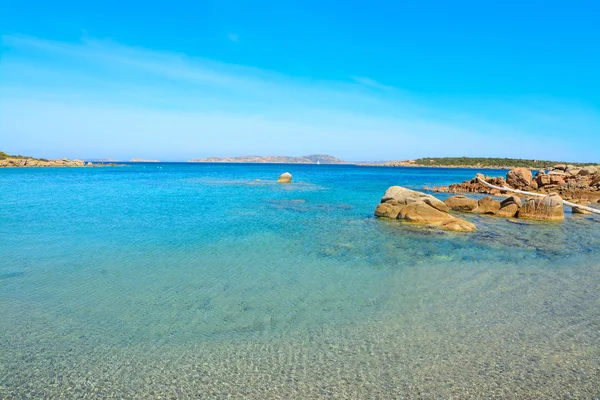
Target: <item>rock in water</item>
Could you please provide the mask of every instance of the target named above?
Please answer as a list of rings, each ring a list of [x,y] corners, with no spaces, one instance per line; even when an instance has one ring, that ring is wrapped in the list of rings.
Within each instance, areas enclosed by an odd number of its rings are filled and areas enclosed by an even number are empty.
[[[522,205],[522,201],[519,197],[515,196],[511,196],[501,202],[501,207],[496,214],[497,216],[501,217],[505,217],[512,218],[516,216],[519,210]]]
[[[402,208],[401,206],[395,205],[388,203],[380,203],[376,208],[375,212],[375,216],[380,217],[384,217],[394,219],[398,217]]]
[[[514,188],[520,189],[530,187],[531,182],[533,178],[531,171],[529,169],[520,167],[522,168],[515,168],[511,170],[507,173],[506,181],[508,185]]]
[[[511,204],[514,204],[518,206],[518,208],[522,207],[522,201],[520,197],[516,196],[510,196],[501,202],[501,207],[503,207],[507,206]]]
[[[465,196],[459,195],[457,196],[453,196],[448,198],[443,202],[447,205],[453,210],[458,211],[470,212],[474,210],[478,205],[478,201],[475,199],[469,198]]]
[[[281,174],[277,182],[280,183],[291,183],[292,181],[292,176],[290,173],[286,172],[282,174]]]
[[[579,207],[572,207],[572,213],[575,214],[581,214],[588,215],[586,214],[591,214],[593,213],[589,211],[581,208]]]
[[[497,200],[493,200],[493,198],[489,196],[479,200],[477,208],[473,210],[473,213],[484,214],[495,215],[499,211],[501,207],[501,203]]]
[[[541,220],[563,220],[564,218],[563,199],[557,194],[550,194],[544,197],[529,198],[519,210],[517,218]]]
[[[512,203],[505,206],[501,207],[495,215],[499,217],[503,217],[512,218],[516,216],[519,210],[518,204]]]
[[[446,230],[455,231],[471,231],[476,230],[475,224],[457,218],[449,214],[449,206],[433,196],[398,186],[391,186],[385,193],[375,211],[375,216],[396,219],[402,219],[408,221],[439,227]]]

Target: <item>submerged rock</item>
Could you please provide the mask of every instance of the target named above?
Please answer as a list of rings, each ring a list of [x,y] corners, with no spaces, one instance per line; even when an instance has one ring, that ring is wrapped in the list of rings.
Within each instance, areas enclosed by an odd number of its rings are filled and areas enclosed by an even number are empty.
[[[593,213],[589,211],[581,208],[579,207],[572,207],[572,213],[575,214],[582,214],[586,215],[591,214]]]
[[[518,218],[541,220],[563,220],[564,218],[563,199],[557,194],[550,194],[544,197],[537,197],[528,199],[518,213]]]
[[[282,174],[281,174],[277,182],[280,183],[291,183],[292,181],[292,176],[290,173],[286,172]]]
[[[391,186],[385,193],[375,211],[375,216],[396,219],[400,219],[412,222],[424,224],[431,226],[439,227],[446,230],[457,231],[471,231],[476,230],[475,225],[467,221],[462,220],[449,214],[449,206],[445,203],[431,195],[415,191],[398,186]]]

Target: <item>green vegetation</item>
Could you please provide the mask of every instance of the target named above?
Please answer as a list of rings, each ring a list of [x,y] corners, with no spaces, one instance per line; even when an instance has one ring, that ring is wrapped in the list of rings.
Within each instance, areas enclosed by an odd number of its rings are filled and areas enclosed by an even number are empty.
[[[15,159],[32,159],[42,161],[48,161],[47,159],[39,158],[36,159],[36,158],[30,156],[14,155],[10,155],[4,152],[0,152],[0,160],[3,160],[8,158]]]
[[[577,166],[597,165],[599,164],[587,163],[577,163],[560,161],[538,160],[515,159],[509,158],[488,158],[466,157],[445,157],[443,158],[427,157],[414,160],[416,165],[433,166],[455,167],[463,166],[486,167],[523,167],[535,169],[542,169],[552,167],[558,164],[567,164]]]
[[[30,159],[31,157],[24,156],[18,155],[10,155],[4,152],[0,152],[0,160],[3,159],[9,158],[22,159]]]

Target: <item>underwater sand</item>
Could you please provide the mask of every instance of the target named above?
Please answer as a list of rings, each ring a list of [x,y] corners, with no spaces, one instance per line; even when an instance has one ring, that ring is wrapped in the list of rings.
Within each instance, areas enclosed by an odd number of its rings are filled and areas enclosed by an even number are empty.
[[[597,217],[569,215],[564,223],[522,225],[486,216],[464,215],[480,228],[473,234],[445,233],[372,217],[373,210],[387,186],[398,184],[417,189],[469,179],[475,171],[328,166],[172,164],[140,164],[128,167],[99,169],[36,169],[0,171],[0,186],[4,188],[0,217],[0,398],[191,398],[490,399],[594,399],[600,397],[600,222]],[[294,174],[294,185],[277,185],[272,182],[284,170]]]

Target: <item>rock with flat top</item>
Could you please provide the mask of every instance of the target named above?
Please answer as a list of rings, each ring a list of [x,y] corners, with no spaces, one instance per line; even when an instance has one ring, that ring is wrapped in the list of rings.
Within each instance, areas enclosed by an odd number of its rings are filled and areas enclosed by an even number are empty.
[[[474,210],[478,205],[478,201],[475,199],[469,198],[465,196],[459,195],[457,196],[453,196],[448,198],[444,200],[445,204],[455,211],[470,212]]]

